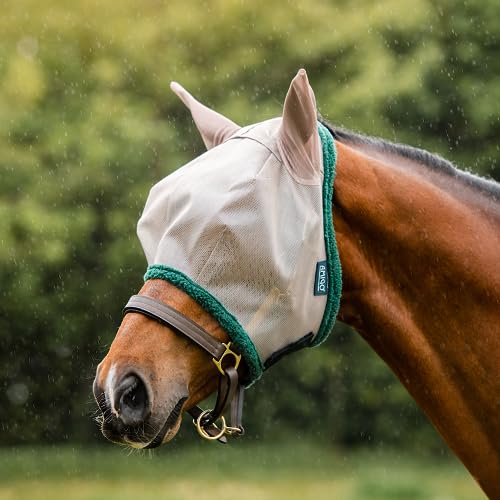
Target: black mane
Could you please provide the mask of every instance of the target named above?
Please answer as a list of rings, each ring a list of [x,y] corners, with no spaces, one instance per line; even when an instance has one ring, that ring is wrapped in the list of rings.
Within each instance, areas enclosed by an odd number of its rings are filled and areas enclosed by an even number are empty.
[[[428,151],[403,144],[395,143],[379,138],[364,135],[340,128],[334,127],[330,124],[322,119],[320,119],[321,123],[331,132],[335,139],[343,143],[355,145],[363,145],[371,147],[379,151],[414,161],[427,167],[432,170],[459,180],[468,186],[496,200],[500,200],[500,185],[493,180],[487,179],[459,169],[450,162],[436,154],[429,153]]]

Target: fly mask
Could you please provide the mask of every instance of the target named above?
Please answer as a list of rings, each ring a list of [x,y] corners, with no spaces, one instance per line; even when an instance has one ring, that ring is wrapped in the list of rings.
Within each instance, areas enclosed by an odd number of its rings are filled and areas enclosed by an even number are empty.
[[[283,117],[241,128],[231,121],[199,103],[180,85],[173,83],[171,87],[189,109],[207,147],[207,152],[163,179],[152,188],[138,226],[138,234],[149,265],[144,279],[164,279],[185,292],[215,318],[230,337],[232,347],[211,343],[207,333],[198,331],[197,325],[187,323],[174,311],[149,299],[133,297],[124,312],[140,312],[176,328],[212,354],[222,376],[215,410],[203,412],[196,407],[190,410],[203,437],[220,438],[225,433],[241,433],[242,426],[226,427],[219,433],[212,426],[234,394],[233,413],[237,422],[241,420],[242,395],[235,366],[227,370],[222,368],[222,357],[229,354],[239,362],[240,353],[247,367],[246,387],[258,379],[264,371],[286,354],[304,347],[318,345],[327,337],[333,326],[338,311],[341,291],[341,270],[332,219],[332,202],[336,155],[333,137],[317,120],[315,99],[305,71],[301,70],[293,80],[285,101]],[[162,435],[154,443],[161,444]]]
[[[301,347],[316,345],[325,339],[333,326],[339,305],[341,286],[341,272],[334,234],[331,209],[335,159],[334,141],[327,129],[317,122],[314,97],[304,72],[299,72],[292,84],[286,100],[284,117],[241,128],[230,122],[204,107],[176,83],[172,87],[188,105],[209,149],[206,153],[166,177],[152,188],[138,226],[138,232],[149,266],[144,279],[161,278],[177,286],[193,298],[218,320],[242,355],[249,369],[250,383],[259,378],[262,372],[284,355]],[[216,131],[207,139],[209,127]]]

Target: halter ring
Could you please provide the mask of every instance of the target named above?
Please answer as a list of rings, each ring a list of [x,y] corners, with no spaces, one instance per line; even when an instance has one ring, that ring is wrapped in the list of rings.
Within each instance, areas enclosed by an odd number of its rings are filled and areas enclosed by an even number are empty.
[[[196,420],[192,420],[200,436],[208,440],[217,440],[227,433],[228,429],[225,420],[224,416],[220,416],[222,427],[219,433],[213,436],[209,434],[205,429],[202,424],[202,420],[206,415],[210,413],[211,410],[205,410],[200,414]],[[234,428],[228,428],[232,430]],[[228,433],[234,433],[230,432]]]

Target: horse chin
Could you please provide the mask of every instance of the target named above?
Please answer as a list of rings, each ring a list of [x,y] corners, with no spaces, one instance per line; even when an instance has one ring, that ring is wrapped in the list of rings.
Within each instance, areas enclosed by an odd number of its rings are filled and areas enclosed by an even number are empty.
[[[174,424],[167,432],[162,442],[162,445],[167,443],[173,439],[175,437],[179,430],[182,422],[182,418],[180,415],[178,419]]]

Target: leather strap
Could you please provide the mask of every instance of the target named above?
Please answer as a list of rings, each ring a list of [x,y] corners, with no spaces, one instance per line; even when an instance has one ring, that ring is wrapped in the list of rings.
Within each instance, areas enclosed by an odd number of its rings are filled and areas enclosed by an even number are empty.
[[[129,300],[123,310],[124,315],[129,312],[137,312],[152,318],[172,328],[185,335],[206,351],[214,358],[219,360],[225,350],[225,348],[222,343],[215,339],[207,332],[191,320],[168,305],[155,299],[146,296],[134,295]]]
[[[225,371],[225,375],[219,378],[219,383],[217,399],[214,408],[202,422],[203,426],[210,425],[216,422],[218,419],[224,412],[228,403],[233,401],[233,399],[237,391],[239,384],[237,370],[233,367],[228,367]]]
[[[231,427],[240,429],[239,435],[241,436],[245,433],[242,423],[243,406],[244,398],[244,393],[245,387],[240,384],[237,389],[236,393],[231,403]]]

